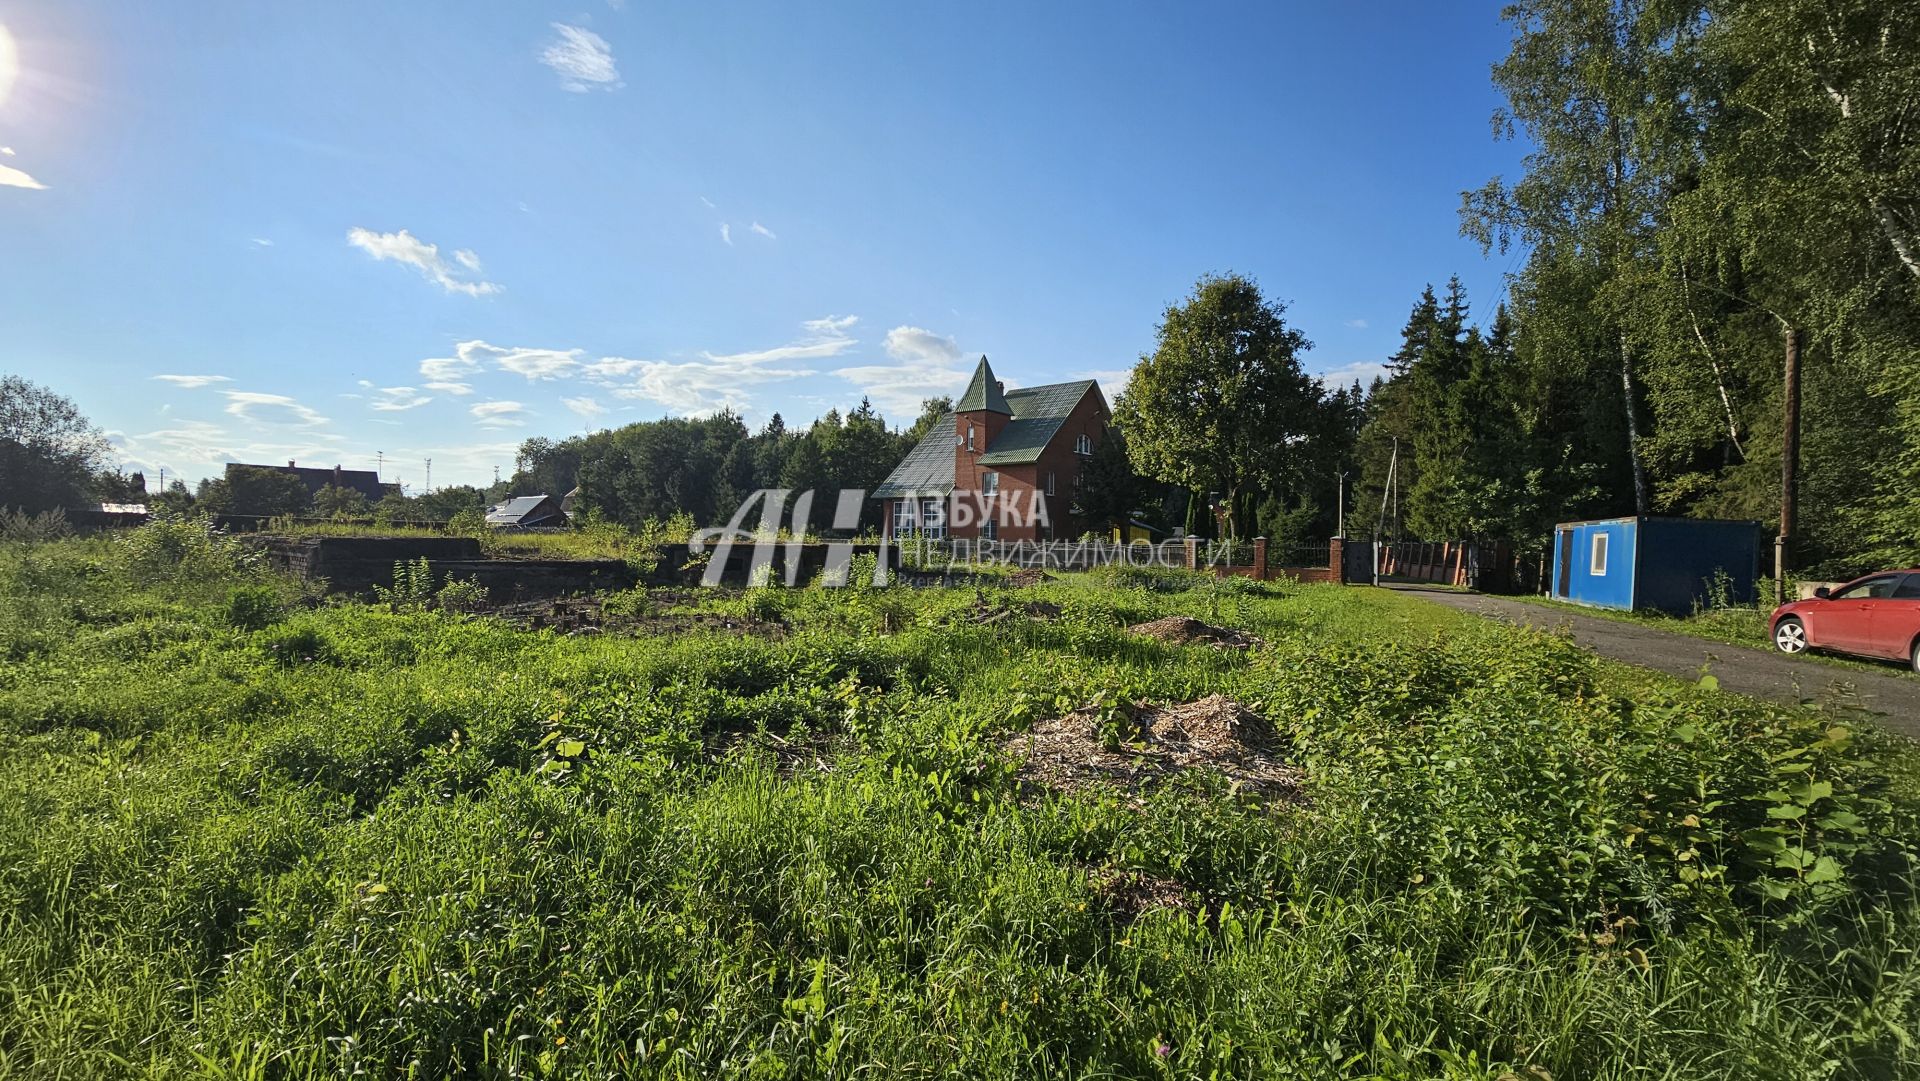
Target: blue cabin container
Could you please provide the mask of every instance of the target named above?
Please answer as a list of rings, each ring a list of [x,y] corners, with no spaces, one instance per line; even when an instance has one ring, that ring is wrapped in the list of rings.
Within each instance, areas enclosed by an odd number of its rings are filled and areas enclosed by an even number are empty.
[[[1745,604],[1755,600],[1761,531],[1757,522],[1661,517],[1628,517],[1615,519],[1568,523],[1556,526],[1551,591],[1553,598],[1594,606],[1621,609],[1653,609],[1683,616],[1716,600]],[[1725,597],[1715,597],[1715,582],[1724,582]]]

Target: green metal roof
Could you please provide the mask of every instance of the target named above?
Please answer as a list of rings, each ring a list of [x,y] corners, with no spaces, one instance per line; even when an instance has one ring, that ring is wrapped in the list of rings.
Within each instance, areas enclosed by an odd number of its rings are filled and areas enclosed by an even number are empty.
[[[1064,416],[1016,418],[1002,430],[979,460],[982,465],[1024,464],[1035,461],[1064,422]]]
[[[947,495],[954,487],[955,440],[955,414],[949,413],[941,418],[905,458],[868,497],[877,499],[896,498],[918,495]]]
[[[954,489],[956,413],[986,409],[1008,413],[1012,418],[977,460],[983,466],[1035,463],[1075,407],[1095,383],[1092,379],[1024,388],[1000,393],[984,356],[965,395],[953,413],[945,415],[869,497],[877,499],[900,498],[912,495],[946,495]],[[976,397],[989,403],[968,405]]]
[[[1064,419],[1094,383],[1091,379],[1016,389],[1004,395],[1012,414],[1017,419],[1049,417]]]
[[[1007,415],[1013,415],[1013,411],[995,379],[986,357],[983,354],[965,392],[953,408],[957,412],[984,411],[996,412]]]

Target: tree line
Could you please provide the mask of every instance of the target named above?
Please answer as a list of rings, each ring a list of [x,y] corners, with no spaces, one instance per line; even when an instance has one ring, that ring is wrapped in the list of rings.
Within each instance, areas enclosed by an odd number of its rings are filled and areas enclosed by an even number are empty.
[[[1250,277],[1210,274],[1167,310],[1114,407],[1114,431],[1084,468],[1074,510],[1095,522],[1144,521],[1199,533],[1300,540],[1333,535],[1512,540],[1521,550],[1543,551],[1555,522],[1634,513],[1761,519],[1789,534],[1793,569],[1835,577],[1876,566],[1920,563],[1920,5],[1883,0],[1524,0],[1505,9],[1514,42],[1492,76],[1508,101],[1495,130],[1530,140],[1523,175],[1462,194],[1461,230],[1490,252],[1519,247],[1526,257],[1489,321],[1475,325],[1458,279],[1416,297],[1385,376],[1369,386],[1323,387],[1300,363],[1312,345]],[[392,517],[442,517],[514,494],[580,492],[588,512],[628,526],[681,514],[721,522],[756,488],[875,488],[952,403],[933,398],[912,426],[891,431],[868,403],[793,429],[778,415],[754,432],[735,414],[650,421],[561,440],[528,439],[510,480],[492,489],[447,489],[366,509]],[[108,448],[68,405],[10,378],[0,393],[0,505],[50,505],[111,489]],[[209,508],[296,498],[265,477],[206,482],[196,497]],[[352,494],[323,493],[322,510],[351,509]],[[192,501],[180,485],[157,500]]]
[[[1492,251],[1522,246],[1526,263],[1510,284],[1507,310],[1483,336],[1463,330],[1452,299],[1416,305],[1395,375],[1370,398],[1364,494],[1379,499],[1381,437],[1412,445],[1405,522],[1411,532],[1541,537],[1556,518],[1659,514],[1761,519],[1790,532],[1792,567],[1831,575],[1920,560],[1920,4],[1880,0],[1529,0],[1506,8],[1514,44],[1493,75],[1508,101],[1495,126],[1532,142],[1523,175],[1463,195],[1462,230]]]

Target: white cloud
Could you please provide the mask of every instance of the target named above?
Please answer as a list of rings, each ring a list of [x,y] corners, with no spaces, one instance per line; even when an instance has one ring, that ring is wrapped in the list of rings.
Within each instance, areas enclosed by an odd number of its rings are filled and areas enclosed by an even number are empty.
[[[581,351],[499,346],[476,339],[456,343],[454,356],[422,359],[419,363],[419,371],[428,389],[459,395],[471,392],[472,387],[463,381],[465,377],[489,367],[518,374],[531,381],[556,379],[573,374],[582,367],[580,360]]]
[[[855,366],[839,369],[834,374],[853,382],[884,412],[895,417],[917,417],[923,399],[944,394],[956,394],[963,390],[971,370],[963,366],[964,355],[954,339],[920,327],[902,325],[889,330],[883,341],[883,348],[894,364]]]
[[[419,373],[427,379],[440,381],[453,380],[478,370],[479,364],[465,355],[448,358],[433,358],[423,359],[419,365]]]
[[[889,331],[883,340],[883,348],[890,357],[904,363],[947,365],[960,361],[962,354],[955,340],[918,327],[903,325]]]
[[[1368,321],[1363,318],[1356,318],[1345,321],[1345,326],[1356,329],[1367,329],[1369,325]]]
[[[705,196],[700,196],[699,198],[701,203],[705,205],[709,209],[717,209],[716,204]]]
[[[580,416],[589,420],[607,413],[607,408],[599,403],[596,399],[590,396],[564,397],[560,400],[568,409]]]
[[[750,227],[751,231],[770,240],[777,240],[777,235],[772,231],[755,220]]]
[[[551,23],[559,36],[545,47],[540,55],[540,61],[560,76],[562,88],[574,93],[586,93],[594,89],[613,90],[623,86],[609,44],[600,36],[581,27],[562,23]]]
[[[347,234],[348,243],[365,251],[377,260],[392,260],[414,267],[428,280],[440,285],[446,292],[476,297],[498,293],[502,287],[486,280],[468,280],[460,276],[462,272],[479,273],[479,259],[469,250],[455,251],[455,261],[461,269],[457,270],[441,257],[437,245],[420,240],[404,229],[394,233],[377,233],[361,227],[353,227]]]
[[[622,399],[653,401],[685,415],[709,414],[723,408],[745,409],[751,405],[747,390],[755,385],[818,374],[811,368],[795,366],[793,362],[836,356],[859,344],[845,332],[858,320],[850,316],[810,320],[802,324],[805,334],[801,341],[766,349],[724,354],[703,351],[699,360],[680,362],[623,358],[603,358],[586,367],[592,380]]]
[[[527,411],[521,403],[513,401],[490,401],[474,404],[468,411],[485,427],[514,427],[523,425]]]
[[[719,231],[721,238],[727,245],[731,246],[733,242],[731,236],[730,225],[726,223],[721,223],[719,227]]]
[[[0,186],[9,186],[32,190],[45,190],[46,186],[30,175],[23,171],[4,165],[0,165]]]
[[[274,246],[274,240],[266,238],[255,237],[250,240],[254,245],[262,247],[270,247]]]
[[[628,376],[641,369],[650,362],[626,358],[610,357],[600,359],[584,365],[582,369],[589,379],[596,382]]]
[[[801,326],[811,335],[826,337],[842,336],[858,322],[858,316],[850,315],[842,317],[830,316],[819,319],[804,321]]]
[[[198,389],[212,384],[231,381],[230,377],[215,375],[162,374],[151,377],[153,380],[167,382],[186,389]]]
[[[410,410],[427,404],[433,400],[431,396],[421,394],[416,388],[409,386],[378,388],[371,405],[373,410],[385,412],[397,412]]]
[[[530,381],[557,379],[574,373],[580,366],[580,349],[561,350],[519,347],[499,347],[481,340],[471,340],[456,344],[458,359],[470,366],[462,371],[474,371],[489,361],[498,369],[521,375]]]
[[[1369,386],[1375,378],[1386,378],[1391,374],[1387,364],[1371,361],[1359,361],[1314,374],[1314,378],[1330,389],[1346,388],[1357,380],[1363,388]]]
[[[1074,379],[1092,379],[1099,383],[1102,392],[1110,405],[1117,396],[1126,389],[1134,369],[1100,369],[1098,370],[1084,370],[1072,373]]]
[[[266,422],[267,418],[262,416],[262,411],[270,414],[277,411],[290,416],[301,425],[314,426],[327,423],[327,419],[312,409],[287,396],[255,392],[235,391],[224,391],[228,404],[224,409],[230,415],[258,423]]]
[[[9,146],[0,146],[0,155],[9,156],[14,156],[15,152],[13,148]]]

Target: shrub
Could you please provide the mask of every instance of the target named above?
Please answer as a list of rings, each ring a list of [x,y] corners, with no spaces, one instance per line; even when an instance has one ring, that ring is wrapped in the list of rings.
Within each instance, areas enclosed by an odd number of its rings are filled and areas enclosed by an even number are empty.
[[[234,588],[228,595],[226,618],[229,625],[242,631],[257,631],[265,629],[278,619],[281,608],[280,596],[275,588],[265,585],[248,585]]]
[[[58,508],[31,514],[19,508],[0,508],[0,540],[23,542],[44,542],[68,536],[72,532],[63,510]]]

